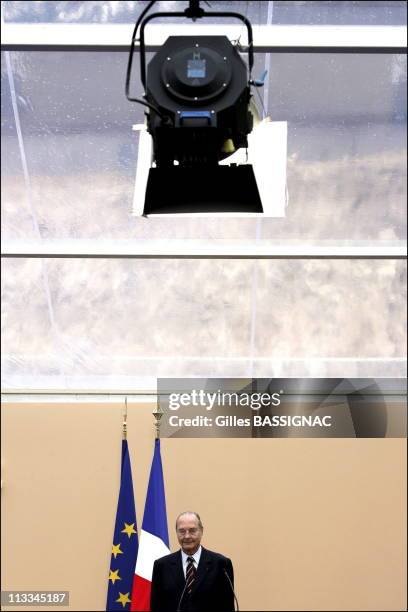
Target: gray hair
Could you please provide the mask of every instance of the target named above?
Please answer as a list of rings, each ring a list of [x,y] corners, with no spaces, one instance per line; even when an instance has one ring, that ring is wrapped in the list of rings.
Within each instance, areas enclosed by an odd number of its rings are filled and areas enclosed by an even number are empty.
[[[185,515],[194,515],[197,519],[199,528],[203,531],[203,525],[200,518],[199,514],[193,511],[184,511],[177,516],[176,520],[176,524],[175,526],[177,531],[177,526],[179,518]]]

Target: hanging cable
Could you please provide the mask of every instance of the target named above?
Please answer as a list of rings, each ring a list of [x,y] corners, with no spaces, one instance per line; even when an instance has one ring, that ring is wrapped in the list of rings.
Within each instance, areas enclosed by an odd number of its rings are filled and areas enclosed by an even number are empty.
[[[130,97],[130,82],[131,72],[133,60],[134,48],[136,40],[137,33],[140,25],[143,19],[146,14],[152,7],[155,4],[156,0],[151,0],[141,13],[138,18],[135,25],[133,33],[132,38],[128,61],[127,67],[126,78],[125,91],[126,97],[129,101],[138,103],[143,105],[151,109],[158,115],[166,122],[169,120],[169,117],[163,113],[158,107],[148,102],[142,98],[134,98]]]

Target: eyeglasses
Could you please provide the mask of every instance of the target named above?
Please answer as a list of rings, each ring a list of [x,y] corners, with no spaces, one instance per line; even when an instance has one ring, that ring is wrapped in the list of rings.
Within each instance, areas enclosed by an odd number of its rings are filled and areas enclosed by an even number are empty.
[[[199,530],[197,528],[193,528],[191,529],[177,529],[177,534],[181,536],[183,536],[189,533],[194,536],[195,535],[197,534]]]

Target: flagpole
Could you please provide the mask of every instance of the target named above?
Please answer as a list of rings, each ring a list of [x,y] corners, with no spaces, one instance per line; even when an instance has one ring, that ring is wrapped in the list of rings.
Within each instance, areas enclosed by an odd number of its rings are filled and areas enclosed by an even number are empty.
[[[132,588],[134,579],[138,548],[138,539],[136,513],[131,466],[127,438],[127,397],[126,395],[122,415],[121,467],[120,483],[110,563],[106,606],[106,611],[110,612],[119,611],[124,612],[130,609]]]
[[[125,398],[125,407],[123,415],[123,422],[122,439],[125,440],[127,439],[127,395]]]
[[[152,412],[156,432],[154,443],[154,449],[148,485],[140,538],[140,546],[136,566],[131,599],[130,611],[148,611],[157,607],[151,607],[151,590],[154,562],[158,559],[170,554],[163,473],[160,449],[160,424],[164,411],[160,406],[158,399],[157,405]]]
[[[160,431],[161,419],[164,413],[160,405],[157,405],[153,411],[152,413],[155,419],[156,436],[156,439],[160,439]]]

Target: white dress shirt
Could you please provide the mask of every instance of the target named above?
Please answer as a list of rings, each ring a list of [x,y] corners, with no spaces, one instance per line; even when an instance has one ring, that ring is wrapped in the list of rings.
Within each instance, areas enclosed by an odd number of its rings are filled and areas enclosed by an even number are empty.
[[[202,549],[201,544],[198,549],[194,555],[187,555],[182,549],[181,551],[182,559],[182,563],[184,575],[186,578],[187,562],[188,557],[192,557],[194,560],[194,565],[196,570],[197,570],[199,561],[200,559]]]

